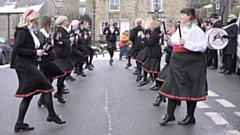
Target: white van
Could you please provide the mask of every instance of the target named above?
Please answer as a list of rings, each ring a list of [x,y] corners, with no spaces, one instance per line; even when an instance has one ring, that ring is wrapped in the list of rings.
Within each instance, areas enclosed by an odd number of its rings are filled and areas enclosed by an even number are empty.
[[[238,30],[238,41],[237,54],[236,52],[237,56],[236,67],[236,73],[239,74],[240,74],[240,14],[239,12],[238,22],[237,20]]]

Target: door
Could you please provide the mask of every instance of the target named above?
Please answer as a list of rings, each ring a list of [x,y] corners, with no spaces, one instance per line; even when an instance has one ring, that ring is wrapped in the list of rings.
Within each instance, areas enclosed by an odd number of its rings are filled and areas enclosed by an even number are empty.
[[[126,30],[130,30],[130,25],[129,21],[124,21],[120,22],[120,38],[122,34],[122,32],[124,32]]]

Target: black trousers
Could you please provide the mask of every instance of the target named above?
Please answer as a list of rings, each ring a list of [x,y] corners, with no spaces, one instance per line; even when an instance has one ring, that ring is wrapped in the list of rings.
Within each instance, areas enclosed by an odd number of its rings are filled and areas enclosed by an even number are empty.
[[[207,66],[211,66],[218,67],[218,57],[217,50],[215,50],[207,49]]]
[[[235,61],[234,56],[234,54],[226,54],[224,55],[223,56],[223,70],[229,71],[232,72],[234,71],[234,66],[233,68],[234,64],[234,59]]]

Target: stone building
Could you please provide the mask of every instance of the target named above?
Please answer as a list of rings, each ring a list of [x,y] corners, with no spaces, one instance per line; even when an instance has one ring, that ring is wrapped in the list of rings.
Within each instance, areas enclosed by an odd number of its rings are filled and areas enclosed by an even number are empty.
[[[33,9],[39,13],[39,24],[40,24],[41,20],[42,17],[46,15],[55,15],[56,11],[55,12],[56,9],[55,5],[52,0],[0,0],[0,24],[0,37],[3,37],[9,40],[11,43],[14,37],[15,27],[17,26],[21,16],[27,9]],[[37,27],[40,28],[40,25]]]
[[[181,9],[187,5],[186,0],[79,0],[74,1],[74,5],[72,2],[74,0],[54,0],[59,15],[60,14],[71,15],[77,12],[77,16],[82,13],[85,13],[90,15],[94,22],[94,12],[95,14],[95,27],[94,31],[96,40],[101,40],[103,36],[102,31],[105,25],[105,23],[112,19],[116,22],[121,31],[128,30],[134,27],[134,23],[135,19],[140,18],[144,18],[149,14],[153,14],[155,6],[159,6],[159,16],[158,20],[179,20],[180,13],[179,13]]]

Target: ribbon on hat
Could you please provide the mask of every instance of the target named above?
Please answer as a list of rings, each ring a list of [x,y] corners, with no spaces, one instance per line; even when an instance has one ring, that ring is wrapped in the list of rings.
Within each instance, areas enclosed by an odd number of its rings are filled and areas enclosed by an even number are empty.
[[[27,14],[26,16],[30,16],[29,15],[34,12],[34,10],[32,8]]]
[[[198,13],[195,13],[195,20],[198,21],[198,17],[199,17]]]

